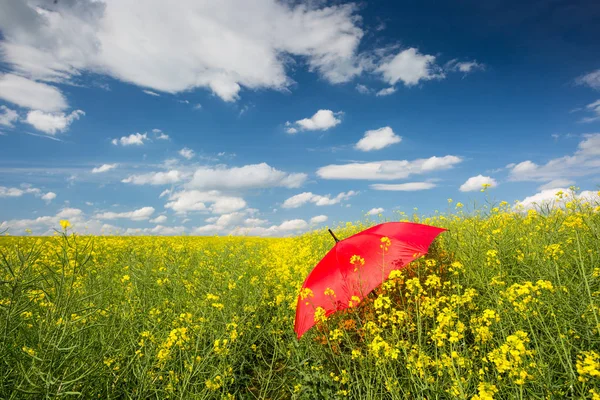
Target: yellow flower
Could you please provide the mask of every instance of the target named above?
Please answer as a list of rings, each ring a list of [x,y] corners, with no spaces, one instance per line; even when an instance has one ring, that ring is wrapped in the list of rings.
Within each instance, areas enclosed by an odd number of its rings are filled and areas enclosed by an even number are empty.
[[[350,301],[349,302],[349,307],[352,307],[359,304],[360,303],[360,299],[359,297],[354,295],[355,296],[352,296]]]
[[[35,350],[29,347],[23,345],[22,350],[30,356],[34,357],[37,354]]]
[[[391,240],[387,237],[383,237],[379,240],[381,241],[380,248],[382,248],[386,252],[391,244]]]
[[[494,394],[498,392],[497,386],[489,383],[481,382],[480,382],[478,386],[478,394],[472,397],[472,400],[493,400],[494,398]]]
[[[577,356],[576,366],[579,376],[578,380],[582,382],[587,382],[591,376],[596,378],[600,377],[600,355],[594,351],[585,351]]]
[[[326,310],[321,307],[317,307],[315,310],[314,317],[314,322],[317,323],[321,322],[325,322],[327,318],[325,314],[326,314]]]
[[[67,220],[60,220],[60,226],[61,226],[63,230],[67,230],[67,228],[71,226],[71,223]]]

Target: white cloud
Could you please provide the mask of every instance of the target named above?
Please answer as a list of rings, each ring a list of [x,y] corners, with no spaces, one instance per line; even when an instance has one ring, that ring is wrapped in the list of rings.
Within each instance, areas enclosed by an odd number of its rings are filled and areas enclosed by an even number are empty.
[[[55,216],[43,216],[33,219],[10,220],[0,223],[0,231],[8,229],[11,234],[15,235],[24,233],[24,229],[31,229],[35,234],[46,235],[54,234],[54,229],[61,231],[59,223],[60,219],[68,219],[73,225],[71,229],[72,231],[76,229],[79,231],[84,227],[83,213],[80,209],[70,208],[63,208]]]
[[[56,198],[56,194],[53,192],[47,192],[47,193],[41,196],[41,199],[49,203],[50,202]]]
[[[318,176],[324,179],[348,179],[371,180],[390,180],[403,179],[415,174],[421,174],[432,171],[449,169],[463,160],[459,157],[451,155],[440,157],[433,156],[427,159],[417,159],[412,161],[404,160],[391,160],[374,162],[358,163],[353,163],[337,165],[329,165],[319,168],[317,172]]]
[[[5,62],[20,73],[38,80],[65,82],[86,71],[107,74],[114,78],[151,90],[174,93],[201,87],[209,89],[224,100],[232,101],[238,98],[241,87],[252,89],[268,88],[282,90],[294,82],[286,75],[287,55],[303,57],[311,71],[315,71],[331,83],[346,82],[362,71],[355,52],[364,33],[358,26],[357,6],[352,4],[324,6],[319,2],[304,4],[266,0],[259,2],[235,0],[206,4],[192,0],[184,0],[173,3],[159,0],[148,0],[141,9],[137,0],[44,2],[44,8],[38,7],[39,1],[9,1],[0,16],[4,39],[0,48]],[[140,37],[146,45],[140,46]]]
[[[91,172],[95,174],[97,173],[101,173],[106,172],[113,169],[117,168],[119,164],[117,163],[113,163],[115,164],[104,164],[99,167],[97,167],[93,168]]]
[[[460,186],[459,190],[462,192],[466,192],[479,190],[483,189],[483,185],[486,184],[490,185],[490,187],[496,187],[497,185],[496,180],[488,176],[484,176],[480,174],[476,176],[471,177],[464,183]]]
[[[387,96],[392,94],[396,92],[396,88],[393,86],[379,90],[376,94],[376,96],[380,97],[383,96]]]
[[[217,234],[226,234],[252,236],[282,236],[294,233],[300,233],[308,229],[309,225],[305,220],[299,219],[292,220],[287,220],[278,225],[273,225],[269,227],[257,226],[234,226],[215,223],[199,227],[194,230],[194,233],[202,235]],[[235,216],[236,221],[240,216]]]
[[[362,94],[368,94],[372,92],[372,90],[366,86],[362,84],[357,84],[356,87],[355,87],[358,92]]]
[[[117,213],[113,212],[106,212],[95,215],[95,218],[100,219],[106,219],[110,220],[115,219],[129,219],[133,221],[140,221],[149,219],[155,210],[153,207],[144,207],[133,211]]]
[[[585,117],[581,119],[581,122],[587,123],[592,122],[599,120],[600,120],[600,100],[599,100],[587,105],[585,108],[586,111],[593,113],[593,116],[591,116]]]
[[[263,225],[267,223],[268,223],[268,221],[264,219],[256,218],[248,218],[244,220],[244,224],[247,226],[254,227]]]
[[[160,140],[170,140],[170,136],[161,131],[163,130],[157,129],[156,128],[151,131],[155,134],[155,139]]]
[[[149,95],[151,96],[160,97],[160,94],[157,93],[150,90],[143,90],[144,93]]]
[[[295,219],[293,220],[288,220],[283,222],[283,223],[278,226],[278,229],[284,231],[291,231],[302,230],[306,228],[307,228],[307,222],[301,219]]]
[[[121,182],[126,183],[131,183],[135,185],[163,185],[167,184],[176,183],[180,181],[183,177],[181,173],[177,170],[171,170],[166,172],[155,172],[143,174],[136,175],[132,175],[122,180]]]
[[[367,215],[377,215],[384,212],[385,211],[384,208],[373,208],[367,212]]]
[[[113,139],[112,142],[113,145],[119,145],[119,144],[123,146],[138,145],[143,145],[144,141],[148,140],[147,133],[142,134],[138,133],[136,133],[128,136],[124,136],[119,139]]]
[[[39,110],[47,112],[57,112],[68,108],[67,101],[60,91],[55,87],[28,79],[14,74],[5,74],[0,76],[0,98],[22,107]],[[5,46],[6,42],[0,42],[0,53],[2,53],[1,49]],[[2,20],[3,16],[0,16],[0,26]]]
[[[17,121],[19,118],[19,116],[17,112],[3,105],[1,107],[0,105],[0,109],[2,112],[0,114],[0,125],[6,126],[9,127],[14,127],[13,123]]]
[[[435,61],[436,57],[431,55],[422,55],[415,47],[404,50],[392,57],[388,57],[382,61],[375,71],[381,73],[385,81],[394,86],[399,80],[407,86],[417,85],[421,80],[439,79],[444,77],[443,73],[439,67],[435,65]]]
[[[163,223],[167,221],[167,217],[164,215],[160,215],[155,218],[148,221],[152,223],[156,223],[158,224]]]
[[[325,215],[317,215],[319,216],[315,216],[310,219],[310,225],[313,225],[322,223],[327,221],[328,219],[329,218]]]
[[[224,195],[220,192],[215,190],[205,192],[197,190],[186,190],[178,192],[171,193],[168,201],[165,206],[180,214],[192,211],[198,211],[211,212],[217,214],[225,214],[240,210],[246,207],[246,203],[243,198],[239,197]]]
[[[383,191],[414,191],[427,190],[436,187],[435,183],[427,182],[408,182],[410,183],[394,184],[374,184],[370,185],[371,189]]]
[[[238,228],[231,232],[232,234],[250,236],[283,236],[295,233],[300,233],[307,230],[309,228],[309,224],[305,220],[299,219],[295,219],[291,220],[287,220],[278,225],[273,225],[267,228],[265,227]]]
[[[554,188],[543,190],[518,202],[515,208],[518,209],[526,209],[563,207],[565,203],[573,200],[573,194],[568,188]],[[596,191],[584,191],[574,196],[579,200],[585,202],[589,202],[593,204],[600,204],[600,197]],[[562,192],[562,196],[557,196],[558,192]]]
[[[597,90],[600,90],[600,69],[599,69],[586,74],[581,76],[576,79],[576,83],[581,85],[585,85]]]
[[[561,188],[568,187],[575,184],[575,181],[567,179],[556,179],[544,184],[539,186],[537,189],[541,191],[549,189]]]
[[[446,63],[445,68],[447,71],[461,72],[466,74],[476,70],[485,70],[485,65],[481,63],[478,63],[476,60],[470,61],[457,62],[459,61],[455,59]]]
[[[185,186],[192,189],[206,189],[237,190],[277,187],[298,188],[305,182],[307,175],[302,173],[293,173],[289,174],[274,168],[265,163],[230,168],[224,167],[201,167],[196,170],[190,182]]]
[[[168,227],[160,225],[158,225],[153,228],[148,229],[148,228],[144,229],[144,233],[149,234],[164,236],[176,235],[180,235],[184,233],[185,231],[185,227],[181,226],[172,227]]]
[[[61,113],[63,112],[49,113],[38,110],[28,111],[28,113],[25,121],[36,129],[51,135],[67,130],[70,124],[85,114],[82,110],[75,110],[69,114]]]
[[[27,184],[22,184],[20,188],[0,186],[0,198],[13,197],[20,197],[26,194],[32,194],[37,197],[41,197],[43,198],[41,190],[37,188],[31,186]]]
[[[356,143],[355,148],[362,151],[366,151],[379,150],[389,146],[393,144],[400,143],[402,138],[394,133],[391,127],[387,126],[374,130],[370,130],[365,132],[364,137]]]
[[[583,176],[587,176],[600,173],[600,133],[583,135],[583,140],[579,143],[576,151],[571,155],[552,159],[545,164],[539,165],[529,160],[507,166],[510,170],[509,175],[509,180],[516,181],[529,181],[548,182],[557,179],[565,179]]]
[[[359,193],[351,190],[347,192],[342,192],[333,198],[329,195],[324,196],[320,195],[313,194],[312,192],[305,192],[291,197],[285,200],[281,208],[297,208],[307,203],[313,203],[318,206],[324,206],[337,204]]]
[[[299,120],[294,123],[295,127],[289,122],[286,122],[287,130],[286,128],[287,133],[293,134],[298,132],[298,130],[318,130],[325,131],[341,123],[341,118],[342,112],[335,112],[328,110],[320,109],[312,117]]]
[[[189,160],[193,158],[195,155],[194,151],[193,150],[186,147],[177,152],[181,155],[181,156]]]

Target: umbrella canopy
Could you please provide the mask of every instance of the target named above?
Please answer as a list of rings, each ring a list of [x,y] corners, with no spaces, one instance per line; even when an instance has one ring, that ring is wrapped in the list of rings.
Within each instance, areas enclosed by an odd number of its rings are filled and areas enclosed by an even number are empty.
[[[445,229],[416,223],[402,222],[389,222],[374,226],[341,241],[336,240],[336,244],[315,267],[306,278],[298,298],[295,322],[295,330],[298,339],[315,324],[315,311],[320,307],[319,312],[326,316],[355,304],[356,296],[361,300],[388,278],[391,271],[403,268],[415,259],[427,253],[431,242]]]

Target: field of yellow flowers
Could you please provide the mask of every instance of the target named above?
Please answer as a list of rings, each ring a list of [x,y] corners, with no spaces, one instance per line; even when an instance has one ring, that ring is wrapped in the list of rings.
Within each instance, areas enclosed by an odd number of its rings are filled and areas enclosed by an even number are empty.
[[[429,254],[398,272],[361,303],[318,324],[298,341],[293,330],[295,307],[299,289],[308,272],[334,243],[325,230],[290,238],[273,239],[234,237],[101,237],[71,235],[66,220],[55,237],[0,237],[0,398],[78,397],[83,398],[229,398],[313,399],[324,398],[391,399],[417,398],[438,399],[527,399],[600,398],[600,206],[572,200],[565,207],[545,210],[519,210],[505,202],[488,204],[471,211],[449,201],[449,211],[427,218],[399,215],[403,219],[449,228],[435,242]],[[366,221],[337,228],[336,233],[342,239],[377,222]]]

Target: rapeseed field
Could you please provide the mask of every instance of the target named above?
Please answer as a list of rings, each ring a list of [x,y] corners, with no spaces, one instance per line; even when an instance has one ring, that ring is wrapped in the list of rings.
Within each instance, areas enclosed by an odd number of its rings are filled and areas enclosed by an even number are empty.
[[[0,240],[0,398],[120,398],[295,399],[344,398],[367,399],[548,399],[581,398],[600,399],[600,205],[561,191],[556,195],[562,206],[526,210],[506,202],[489,202],[472,209],[448,199],[448,210],[428,217],[400,214],[396,218],[449,228],[435,240],[429,254],[397,272],[364,300],[329,318],[320,317],[317,325],[297,341],[293,328],[296,302],[305,276],[334,244],[326,229],[290,238],[212,237],[120,237],[73,235],[68,221],[62,221],[54,237],[4,236]],[[336,235],[342,239],[381,221],[369,220],[337,227]]]

